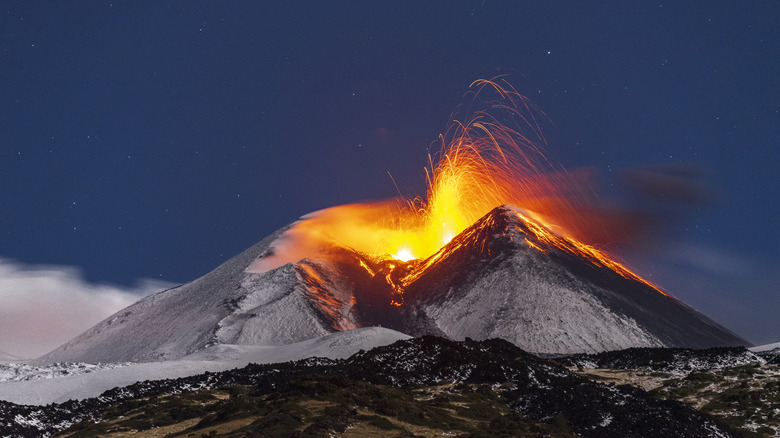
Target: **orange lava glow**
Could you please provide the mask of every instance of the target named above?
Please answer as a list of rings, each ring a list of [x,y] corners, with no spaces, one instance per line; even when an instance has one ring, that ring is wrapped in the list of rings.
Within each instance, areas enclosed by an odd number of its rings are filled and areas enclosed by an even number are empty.
[[[587,175],[569,172],[547,159],[542,150],[545,140],[542,131],[543,114],[502,78],[475,81],[469,88],[470,101],[464,121],[453,120],[450,129],[440,136],[440,151],[428,156],[429,166],[426,170],[428,185],[426,197],[409,200],[398,199],[371,203],[343,205],[316,212],[297,222],[276,245],[274,255],[261,260],[255,269],[261,271],[302,259],[326,256],[328,248],[335,246],[349,247],[378,260],[400,260],[429,259],[453,238],[497,206],[507,204],[519,207],[533,216],[525,219],[534,234],[534,243],[526,239],[530,247],[546,252],[545,247],[557,247],[564,251],[578,254],[597,264],[612,268],[625,277],[635,279],[656,288],[602,252],[585,243],[601,244],[609,234],[609,221],[588,209],[588,200],[593,196]]]
[[[518,218],[524,223],[535,239],[546,247],[551,248],[556,248],[572,255],[583,257],[593,264],[611,269],[624,277],[638,281],[650,287],[667,296],[670,296],[654,285],[633,272],[623,265],[605,253],[589,245],[587,245],[569,237],[565,237],[554,234],[538,222],[518,213]],[[527,239],[526,242],[530,247],[546,253],[548,251],[541,246]]]

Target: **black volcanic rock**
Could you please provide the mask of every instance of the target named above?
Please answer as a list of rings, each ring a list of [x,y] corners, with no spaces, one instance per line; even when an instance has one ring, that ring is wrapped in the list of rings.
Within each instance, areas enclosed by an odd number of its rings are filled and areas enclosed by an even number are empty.
[[[593,383],[553,362],[536,357],[505,341],[497,340],[455,342],[435,337],[423,337],[373,349],[367,353],[356,355],[347,360],[350,369],[370,382],[394,386],[431,385],[460,382],[477,384],[504,385],[507,389],[504,395],[513,409],[535,420],[550,422],[560,415],[565,418],[572,431],[585,437],[610,437],[729,436],[715,425],[712,420],[679,402],[657,400],[645,392],[629,386],[616,387]]]
[[[98,398],[41,407],[20,406],[7,403],[0,403],[0,436],[47,436],[85,418],[93,418],[97,421],[111,421],[108,412],[121,413],[127,411],[123,406],[136,400],[198,389],[229,388],[235,385],[249,385],[254,397],[267,395],[270,399],[302,389],[301,381],[313,382],[315,400],[318,386],[324,389],[354,382],[364,382],[374,386],[365,389],[375,400],[382,395],[383,387],[393,387],[408,391],[450,384],[455,392],[478,390],[493,393],[491,397],[504,403],[517,414],[544,423],[563,422],[572,432],[585,437],[732,437],[709,417],[679,402],[659,400],[633,387],[604,385],[574,374],[555,362],[536,357],[503,340],[468,341],[458,342],[431,336],[402,341],[357,354],[345,360],[310,359],[285,364],[253,365],[240,369],[179,379],[140,383],[106,392]],[[352,395],[337,424],[317,423],[320,428],[337,427],[361,409],[374,409],[369,399]],[[404,413],[389,409],[383,415],[403,417]]]
[[[687,373],[698,370],[708,370],[729,367],[760,364],[767,361],[759,355],[750,351],[743,347],[717,347],[706,349],[660,348],[633,348],[617,351],[611,351],[594,354],[581,354],[558,358],[558,362],[571,366],[583,368],[599,368],[620,370],[637,369],[649,371],[659,371],[669,373]]]

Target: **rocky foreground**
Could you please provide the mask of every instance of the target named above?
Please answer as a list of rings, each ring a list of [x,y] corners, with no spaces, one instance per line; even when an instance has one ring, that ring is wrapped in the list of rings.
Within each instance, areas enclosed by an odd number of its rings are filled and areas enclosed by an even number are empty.
[[[456,342],[428,335],[361,352],[343,360],[314,359],[271,365],[250,365],[245,368],[178,379],[139,383],[105,392],[100,397],[45,406],[24,406],[0,401],[0,436],[102,436],[129,432],[152,436],[395,436],[467,436],[698,437],[777,436],[779,428],[776,412],[780,395],[780,374],[775,355],[759,356],[741,348],[702,350],[662,349],[634,349],[610,353],[559,358],[539,358],[503,340]]]

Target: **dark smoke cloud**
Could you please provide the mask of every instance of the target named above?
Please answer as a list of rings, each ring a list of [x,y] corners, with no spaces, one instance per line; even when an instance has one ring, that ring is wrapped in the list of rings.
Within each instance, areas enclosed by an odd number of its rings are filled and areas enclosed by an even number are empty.
[[[595,222],[590,228],[602,230],[605,236],[592,241],[601,241],[606,247],[619,252],[623,249],[640,250],[648,250],[659,241],[671,238],[678,233],[697,210],[713,204],[716,198],[713,191],[705,181],[705,171],[699,167],[687,164],[649,166],[619,171],[616,179],[608,180],[608,175],[600,174],[594,176],[594,180],[600,182],[593,184],[595,195],[592,203],[582,206],[584,217]]]
[[[621,176],[621,181],[626,188],[649,201],[660,203],[674,203],[696,206],[709,203],[713,199],[711,192],[706,187],[703,181],[704,171],[700,168],[692,165],[682,164],[638,168],[624,171]]]

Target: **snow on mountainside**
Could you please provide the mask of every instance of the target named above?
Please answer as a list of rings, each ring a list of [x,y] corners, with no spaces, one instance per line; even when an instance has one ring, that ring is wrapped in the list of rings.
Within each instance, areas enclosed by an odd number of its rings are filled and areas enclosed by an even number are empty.
[[[113,362],[170,360],[177,359],[216,343],[237,344],[276,345],[296,342],[327,334],[332,332],[314,312],[302,290],[297,285],[296,273],[290,264],[264,274],[253,274],[244,272],[252,261],[266,254],[270,246],[286,229],[282,229],[195,281],[147,297],[113,315],[62,346],[35,360],[34,364],[47,364],[57,362]]]
[[[618,351],[612,351],[594,354],[581,354],[556,358],[558,362],[571,367],[577,367],[581,369],[605,369],[642,370],[648,373],[657,372],[662,372],[674,375],[687,375],[695,371],[710,370],[717,370],[725,368],[744,366],[760,366],[766,364],[767,360],[759,355],[742,347],[718,347],[707,349],[655,348],[634,348]]]
[[[683,303],[645,284],[606,267],[597,260],[586,259],[568,251],[565,239],[552,240],[532,229],[535,225],[524,216],[524,211],[504,205],[494,210],[458,236],[443,249],[444,253],[407,287],[405,298],[414,312],[426,315],[439,330],[454,339],[501,337],[530,352],[559,354],[588,353],[637,347],[676,347],[702,348],[751,344]]]
[[[64,376],[83,374],[106,369],[110,369],[130,365],[130,363],[100,364],[74,363],[59,363],[43,366],[34,366],[22,363],[10,363],[8,364],[0,364],[0,384],[10,382],[34,380],[47,379],[51,379]]]
[[[749,348],[750,351],[757,352],[762,352],[776,350],[780,350],[780,342],[776,343],[775,343],[757,346]]]
[[[314,357],[324,357],[332,359],[344,359],[362,350],[366,350],[411,338],[406,335],[392,330],[380,328],[365,328],[336,333],[296,343],[279,346],[215,345],[174,361],[114,365],[110,364],[99,367],[86,367],[82,364],[73,364],[69,366],[62,364],[18,371],[28,373],[22,376],[17,375],[16,381],[0,382],[0,399],[18,404],[39,405],[64,402],[70,399],[78,400],[97,396],[110,389],[132,384],[139,381],[176,378],[197,375],[206,372],[217,372],[243,367],[249,364],[280,363]]]
[[[415,336],[429,334],[459,339],[503,338],[534,353],[590,353],[634,347],[676,347],[699,348],[750,344],[674,298],[669,297],[622,268],[580,251],[572,242],[553,233],[525,216],[525,211],[507,205],[494,209],[428,259],[411,261],[377,260],[349,248],[332,247],[318,260],[305,259],[258,274],[248,269],[254,262],[273,253],[273,244],[290,226],[280,230],[193,282],[149,296],[112,316],[66,344],[36,360],[36,365],[58,362],[113,362],[175,360],[216,344],[283,345],[358,327],[382,326]]]
[[[471,237],[455,243],[454,250],[420,277],[410,290],[410,295],[417,294],[420,298],[417,307],[451,338],[458,339],[468,337],[479,339],[498,337],[509,340],[527,351],[539,353],[563,353],[612,350],[634,346],[664,346],[663,342],[631,318],[615,312],[598,299],[594,286],[577,278],[551,261],[548,255],[528,245],[526,235],[520,231],[512,217],[512,210],[505,210],[484,218],[474,226]],[[430,282],[440,282],[439,290],[448,292],[427,296]],[[453,273],[468,273],[466,278],[453,277]]]

